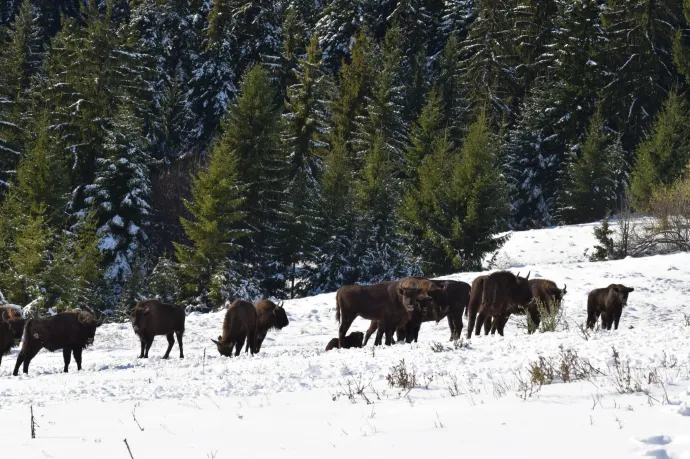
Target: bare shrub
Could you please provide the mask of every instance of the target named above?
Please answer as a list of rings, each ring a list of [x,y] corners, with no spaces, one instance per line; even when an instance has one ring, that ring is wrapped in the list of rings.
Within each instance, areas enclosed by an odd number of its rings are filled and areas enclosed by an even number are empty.
[[[417,386],[417,378],[415,369],[409,370],[406,365],[403,358],[399,363],[399,364],[392,367],[390,372],[386,378],[390,387],[405,389],[410,390]]]
[[[642,386],[640,383],[639,375],[636,375],[630,365],[630,359],[622,360],[620,355],[614,346],[612,346],[612,357],[613,363],[607,366],[609,367],[608,378],[620,394],[624,394],[642,392]]]
[[[690,327],[690,314],[684,313],[683,312],[685,326],[688,327]]]
[[[576,351],[572,349],[566,349],[561,345],[557,356],[548,358],[540,356],[538,360],[530,364],[528,370],[532,383],[540,386],[550,384],[556,381],[565,383],[586,380],[591,381],[593,377],[602,374],[601,371],[594,367],[588,359],[580,357]]]
[[[433,352],[439,353],[448,350],[444,344],[439,342],[435,342],[431,343],[430,348]]]
[[[525,328],[529,331],[531,331],[539,329],[540,332],[553,332],[561,330],[565,331],[569,331],[569,325],[566,317],[565,310],[552,296],[551,303],[554,307],[550,310],[547,304],[535,297],[535,303],[540,319],[540,323],[538,327],[534,323],[530,314],[529,313],[525,314],[526,318],[526,326],[519,323],[519,328]]]
[[[456,397],[460,395],[460,390],[458,382],[457,376],[453,375],[451,375],[446,382],[447,386],[447,389],[451,397]]]
[[[525,376],[521,371],[515,370],[511,370],[514,376],[516,381],[516,389],[518,396],[524,400],[532,396],[540,390],[542,386],[539,384],[535,383],[529,375]]]

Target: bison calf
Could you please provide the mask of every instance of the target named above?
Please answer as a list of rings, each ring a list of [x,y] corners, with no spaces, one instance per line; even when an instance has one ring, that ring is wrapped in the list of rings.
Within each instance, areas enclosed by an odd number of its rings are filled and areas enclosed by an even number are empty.
[[[219,336],[217,341],[212,340],[216,345],[219,353],[224,356],[232,358],[233,348],[237,349],[234,356],[238,356],[246,339],[247,341],[247,348],[253,356],[256,352],[257,310],[253,304],[247,301],[241,300],[235,300],[227,310],[223,324],[222,336]]]
[[[593,290],[589,293],[587,307],[587,327],[593,329],[599,316],[601,315],[601,327],[611,331],[612,324],[618,329],[619,322],[623,309],[627,304],[628,294],[635,289],[619,284],[612,284],[607,287]]]
[[[345,339],[342,348],[346,349],[353,348],[362,348],[363,345],[364,333],[360,332],[351,332]],[[325,350],[329,351],[335,348],[338,348],[339,342],[339,338],[333,338],[328,343]]]
[[[267,299],[263,299],[253,303],[256,310],[256,343],[255,352],[258,353],[269,330],[273,329],[277,330],[281,330],[289,324],[288,318],[282,303],[278,305]]]
[[[78,370],[81,370],[82,358],[82,350],[94,343],[96,329],[103,323],[95,320],[92,314],[84,311],[78,311],[64,312],[48,318],[31,319],[26,322],[23,337],[24,342],[17,359],[13,374],[17,377],[19,368],[23,363],[23,373],[27,374],[30,362],[43,347],[51,352],[59,349],[63,349],[64,367],[64,373],[68,372],[72,354],[74,355]]]
[[[18,310],[12,307],[0,307],[0,365],[3,357],[11,352],[12,347],[19,345],[22,336],[25,323]]]
[[[139,337],[141,344],[141,350],[139,358],[149,358],[149,351],[155,336],[162,335],[166,336],[168,343],[168,347],[162,359],[168,359],[170,353],[175,341],[174,334],[177,336],[178,345],[180,353],[180,359],[184,358],[182,336],[183,338],[185,323],[185,313],[183,308],[163,303],[157,300],[147,300],[138,302],[131,314],[131,321],[135,334]]]

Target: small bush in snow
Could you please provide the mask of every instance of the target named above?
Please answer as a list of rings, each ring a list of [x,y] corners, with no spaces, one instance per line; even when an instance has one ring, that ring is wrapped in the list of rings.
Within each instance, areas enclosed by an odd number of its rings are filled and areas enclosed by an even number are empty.
[[[439,342],[434,342],[430,345],[430,349],[434,352],[439,353],[448,350],[444,344]]]
[[[392,387],[410,390],[417,386],[417,376],[415,371],[408,369],[403,358],[399,364],[392,367],[390,372],[386,378],[390,387]]]

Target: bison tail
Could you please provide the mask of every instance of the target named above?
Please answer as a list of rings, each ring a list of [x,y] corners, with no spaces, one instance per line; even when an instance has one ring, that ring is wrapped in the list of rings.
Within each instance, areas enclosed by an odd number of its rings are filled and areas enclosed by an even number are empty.
[[[24,326],[24,328],[22,336],[22,342],[23,340],[22,346],[22,350],[26,345],[27,347],[28,339],[28,335],[30,332],[30,328],[34,320],[35,319],[30,319],[28,320],[27,320]]]
[[[336,314],[335,316],[336,322],[340,323],[341,319],[341,315],[340,304],[339,294],[337,294],[336,297]]]

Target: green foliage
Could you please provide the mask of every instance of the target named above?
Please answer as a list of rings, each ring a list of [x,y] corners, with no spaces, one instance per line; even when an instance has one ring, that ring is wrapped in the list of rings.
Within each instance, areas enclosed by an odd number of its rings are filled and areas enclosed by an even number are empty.
[[[571,183],[569,194],[570,208],[565,212],[570,222],[580,223],[602,218],[616,207],[618,199],[624,188],[625,169],[624,154],[619,135],[607,132],[601,112],[599,112],[591,119],[591,125],[587,133],[586,141],[581,146],[580,155],[572,164],[569,171]]]
[[[632,175],[631,190],[635,206],[644,209],[655,188],[660,185],[670,185],[678,178],[690,161],[690,134],[686,128],[690,123],[690,113],[686,99],[677,93],[672,92],[654,121],[649,134],[640,144],[637,149],[637,158]]]
[[[600,225],[594,228],[594,235],[598,243],[594,248],[593,252],[590,256],[590,261],[604,261],[610,259],[615,252],[615,247],[613,237],[614,232],[610,227],[610,213],[607,213]]]
[[[412,234],[420,235],[421,240],[415,248],[417,255],[421,257],[425,274],[439,275],[461,270],[480,270],[483,254],[499,249],[505,240],[494,235],[504,227],[507,214],[506,186],[498,164],[498,142],[491,132],[483,115],[470,128],[460,151],[447,139],[445,132],[434,142],[435,150],[425,158],[419,172],[419,184],[407,195],[402,212]]]

